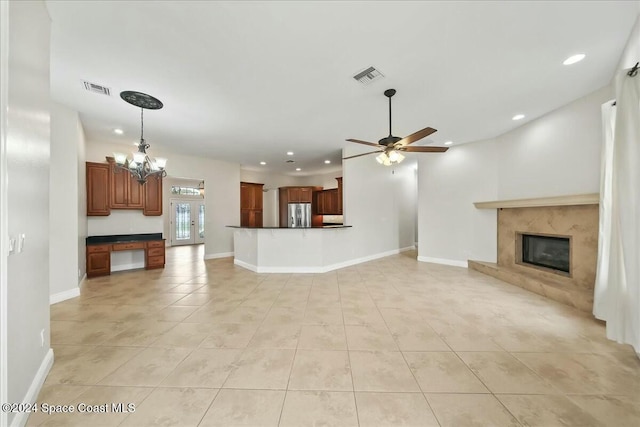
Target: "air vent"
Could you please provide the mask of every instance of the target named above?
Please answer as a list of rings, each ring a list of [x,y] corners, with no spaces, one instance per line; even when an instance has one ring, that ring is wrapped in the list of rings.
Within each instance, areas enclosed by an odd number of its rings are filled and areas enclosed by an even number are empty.
[[[97,93],[105,95],[110,96],[110,88],[100,85],[86,81],[84,81],[84,85],[85,89],[91,92]]]
[[[353,76],[354,79],[363,84],[367,85],[374,81],[384,77],[384,75],[378,70],[372,66],[360,72]]]

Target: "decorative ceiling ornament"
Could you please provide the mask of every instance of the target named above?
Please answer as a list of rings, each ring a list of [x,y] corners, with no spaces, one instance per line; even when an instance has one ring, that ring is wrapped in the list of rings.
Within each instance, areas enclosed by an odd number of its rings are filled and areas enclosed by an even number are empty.
[[[131,159],[127,158],[127,155],[123,153],[114,153],[115,164],[117,168],[128,171],[141,184],[145,184],[148,177],[156,175],[162,178],[167,176],[165,168],[167,159],[159,157],[155,158],[149,157],[146,151],[150,146],[144,139],[144,129],[143,114],[145,109],[157,110],[163,108],[163,103],[154,97],[144,93],[132,91],[124,91],[120,93],[120,97],[128,103],[141,108],[141,134],[137,152],[132,153]]]

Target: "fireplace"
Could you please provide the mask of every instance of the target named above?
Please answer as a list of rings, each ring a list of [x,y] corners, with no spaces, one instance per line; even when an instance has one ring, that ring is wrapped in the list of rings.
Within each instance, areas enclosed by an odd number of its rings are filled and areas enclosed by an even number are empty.
[[[517,258],[521,264],[547,269],[559,274],[566,275],[570,275],[571,271],[571,250],[570,246],[571,238],[563,236],[556,236],[533,234],[517,233],[519,244],[515,247],[520,249]]]

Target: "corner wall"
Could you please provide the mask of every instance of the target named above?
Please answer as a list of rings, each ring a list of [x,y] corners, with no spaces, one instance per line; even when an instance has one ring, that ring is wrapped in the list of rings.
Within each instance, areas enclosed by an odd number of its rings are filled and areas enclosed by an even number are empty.
[[[607,86],[494,139],[455,146],[441,155],[419,157],[418,179],[419,191],[419,260],[439,262],[465,266],[468,259],[491,262],[496,262],[497,218],[495,210],[475,209],[472,202],[593,193],[599,192],[601,133],[600,105],[612,98],[611,87]]]
[[[50,202],[49,216],[50,220],[50,242],[49,275],[50,279],[49,294],[52,303],[58,302],[79,295],[79,282],[84,275],[85,267],[84,253],[85,244],[82,234],[86,237],[86,201],[84,177],[84,135],[78,113],[60,104],[51,102],[51,160],[49,186]],[[83,165],[81,173],[79,163]]]
[[[400,249],[414,247],[415,223],[415,198],[416,178],[414,166],[385,167],[378,164],[373,156],[364,156],[347,160],[343,164],[343,200],[345,224],[353,226],[352,233],[351,246],[341,249],[348,252],[344,259],[359,259],[384,254],[397,253]],[[357,148],[348,147],[343,150],[343,157],[360,153]]]

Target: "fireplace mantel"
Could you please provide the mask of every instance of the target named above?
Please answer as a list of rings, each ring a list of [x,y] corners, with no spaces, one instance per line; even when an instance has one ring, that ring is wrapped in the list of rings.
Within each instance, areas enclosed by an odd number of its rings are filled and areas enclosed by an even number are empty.
[[[492,201],[482,202],[474,202],[474,206],[479,209],[519,208],[534,207],[564,206],[583,205],[595,205],[599,204],[599,193],[592,193],[590,194],[586,194],[537,198]]]

